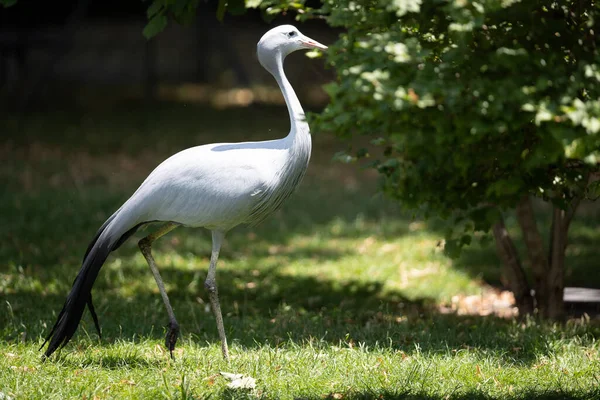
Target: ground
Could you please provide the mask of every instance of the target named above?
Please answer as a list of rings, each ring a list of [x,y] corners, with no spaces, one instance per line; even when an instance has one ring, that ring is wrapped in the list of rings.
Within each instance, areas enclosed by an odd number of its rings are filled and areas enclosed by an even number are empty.
[[[345,145],[329,135],[315,133],[311,168],[299,189],[278,212],[256,228],[240,227],[230,233],[222,250],[217,279],[232,356],[229,365],[222,360],[216,327],[203,288],[210,252],[210,235],[204,230],[179,228],[156,244],[155,256],[183,332],[172,361],[163,345],[167,315],[150,272],[135,243],[145,232],[139,233],[109,258],[99,277],[93,293],[104,336],[98,339],[87,311],[73,341],[56,356],[42,363],[39,347],[56,318],[88,244],[97,228],[133,191],[156,164],[175,151],[200,143],[277,138],[288,132],[285,108],[268,106],[215,110],[184,104],[143,105],[126,101],[91,112],[50,110],[2,119],[0,130],[7,133],[0,147],[0,180],[4,186],[0,196],[0,394],[0,399],[131,398],[228,398],[336,399],[381,398],[413,399],[600,398],[599,323],[592,314],[573,318],[563,325],[511,317],[510,295],[501,294],[502,272],[493,247],[472,246],[458,261],[447,258],[441,250],[442,231],[440,221],[425,221],[377,195],[376,174],[330,161],[334,153]],[[568,285],[600,287],[597,265],[600,208],[587,203],[573,225],[568,257]],[[255,389],[230,389],[220,371],[243,374],[257,379]],[[539,207],[540,222],[545,221],[546,209]]]

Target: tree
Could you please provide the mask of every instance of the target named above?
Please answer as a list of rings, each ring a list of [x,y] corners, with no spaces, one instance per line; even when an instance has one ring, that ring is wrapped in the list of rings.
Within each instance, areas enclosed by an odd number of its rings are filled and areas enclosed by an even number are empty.
[[[335,132],[342,137],[364,135],[371,138],[372,147],[340,155],[349,162],[370,157],[370,165],[382,175],[384,192],[406,206],[447,218],[450,228],[446,236],[445,251],[454,256],[475,236],[491,232],[521,313],[532,313],[535,307],[542,317],[563,318],[564,265],[569,225],[582,198],[594,198],[598,192],[600,147],[600,54],[598,50],[598,22],[600,3],[593,0],[537,1],[499,0],[466,1],[424,0],[326,0],[320,9],[307,9],[301,2],[266,1],[251,2],[265,9],[285,10],[289,6],[301,10],[300,18],[323,16],[330,25],[347,29],[326,54],[338,77],[326,89],[332,99],[323,113],[314,117],[313,128]],[[527,280],[523,265],[504,224],[503,215],[511,209],[516,213],[531,264],[532,286]],[[552,221],[546,249],[533,213],[532,196],[551,204]]]

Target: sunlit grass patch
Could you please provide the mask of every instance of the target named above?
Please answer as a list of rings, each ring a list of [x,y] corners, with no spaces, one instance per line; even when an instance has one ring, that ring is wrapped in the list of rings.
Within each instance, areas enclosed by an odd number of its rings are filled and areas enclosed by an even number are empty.
[[[582,345],[577,339],[547,341],[548,351],[525,362],[519,359],[518,352],[513,349],[495,349],[460,347],[436,351],[423,349],[417,344],[401,349],[393,343],[370,345],[348,339],[333,343],[314,338],[249,348],[233,343],[231,364],[222,361],[219,346],[185,340],[176,353],[177,360],[172,361],[156,341],[142,338],[134,342],[119,340],[110,345],[99,345],[83,339],[77,349],[62,352],[53,362],[39,363],[39,354],[29,345],[6,345],[0,374],[6,395],[27,393],[29,398],[61,398],[77,396],[123,398],[135,397],[202,398],[211,393],[220,397],[281,398],[379,398],[529,398],[593,398],[599,394],[595,385],[598,372],[593,359],[598,353],[597,344]],[[257,378],[257,387],[250,391],[230,391],[219,371],[235,371]]]

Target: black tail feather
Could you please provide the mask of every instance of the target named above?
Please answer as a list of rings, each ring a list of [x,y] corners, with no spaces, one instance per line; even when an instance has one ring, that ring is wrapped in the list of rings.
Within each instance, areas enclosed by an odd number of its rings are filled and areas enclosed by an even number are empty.
[[[55,324],[40,349],[50,342],[45,352],[45,358],[49,356],[58,349],[63,347],[69,342],[76,330],[82,317],[86,303],[93,318],[95,327],[101,338],[101,331],[98,319],[92,300],[91,290],[100,270],[111,251],[115,250],[144,223],[138,224],[121,235],[118,240],[110,240],[113,244],[109,245],[109,238],[101,238],[103,233],[118,213],[115,213],[103,224],[88,247],[80,270],[73,283],[71,290],[59,315]]]
[[[87,304],[93,319],[95,327],[101,338],[101,331],[98,319],[92,299],[91,290],[99,271],[106,260],[110,252],[118,247],[114,245],[110,247],[108,242],[109,238],[100,239],[105,230],[114,219],[118,212],[116,212],[102,225],[89,245],[84,256],[81,268],[74,282],[55,324],[40,349],[50,342],[44,356],[49,357],[53,352],[67,344],[75,332],[82,317],[85,306]]]
[[[100,327],[99,321],[92,301],[92,296],[90,292],[89,298],[87,303],[88,307],[93,319],[95,327],[97,331],[99,337],[102,338],[101,328]]]
[[[85,260],[97,241],[100,236],[109,223],[114,219],[118,212],[118,211],[110,217],[104,223],[100,228],[92,241],[89,245],[84,256],[83,263]],[[91,292],[87,304],[88,304],[88,308],[92,316],[96,330],[100,338],[102,337],[101,330],[98,319],[92,299]],[[112,250],[113,251],[119,248],[123,242],[125,242],[130,236],[134,234],[137,229],[145,223],[137,225],[133,228],[126,232],[117,242],[114,246]]]
[[[115,217],[120,210],[112,214],[103,224],[98,230],[93,239],[88,246],[88,247],[83,258],[82,264],[84,263],[88,255],[96,243],[102,233],[108,225]],[[93,303],[92,298],[90,292],[90,296],[87,302],[89,310],[92,316],[94,323],[95,327],[100,338],[102,337],[98,318]],[[46,341],[49,339],[47,337]],[[75,284],[75,282],[72,283]]]
[[[67,344],[77,329],[86,305],[90,306],[96,327],[99,331],[99,326],[96,314],[91,299],[91,290],[94,283],[100,270],[111,250],[107,242],[97,241],[86,258],[61,311],[56,322],[42,347],[49,341],[48,347],[45,352],[45,356],[49,357],[53,352]]]

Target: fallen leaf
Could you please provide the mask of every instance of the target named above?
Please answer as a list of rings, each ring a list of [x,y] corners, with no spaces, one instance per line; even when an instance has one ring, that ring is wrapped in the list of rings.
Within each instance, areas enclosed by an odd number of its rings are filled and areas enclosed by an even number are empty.
[[[209,376],[203,379],[206,380],[208,385],[210,386],[214,385],[215,379],[215,378],[219,376],[219,374],[214,374]]]
[[[256,381],[253,377],[245,376],[242,374],[235,374],[224,372],[219,372],[222,376],[231,381],[227,386],[228,388],[233,389],[254,389],[256,386]]]
[[[256,381],[254,378],[250,377],[245,377],[244,375],[244,377],[234,380],[227,385],[228,388],[235,389],[254,389],[256,386]]]

